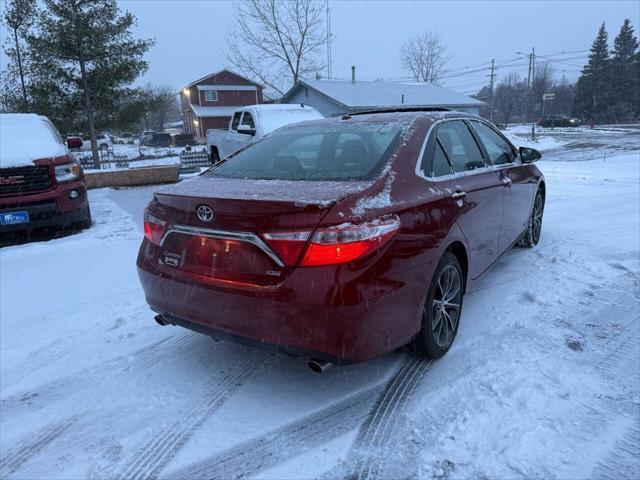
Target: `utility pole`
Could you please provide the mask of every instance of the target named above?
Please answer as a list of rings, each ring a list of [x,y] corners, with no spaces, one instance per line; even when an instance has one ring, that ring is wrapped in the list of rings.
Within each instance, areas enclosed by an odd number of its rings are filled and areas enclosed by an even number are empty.
[[[492,59],[491,64],[490,86],[490,121],[493,121],[494,97],[494,88],[495,70],[495,66],[494,59]]]
[[[533,112],[532,127],[532,141],[535,141],[536,137],[536,133],[535,128],[536,124],[535,117],[536,106],[535,89],[535,47],[532,47],[531,62],[531,85],[532,107]]]
[[[331,44],[332,40],[331,35],[331,18],[330,13],[329,0],[327,0],[326,16],[327,28],[327,35],[326,39],[327,45],[327,75],[329,81],[332,77],[332,59]]]

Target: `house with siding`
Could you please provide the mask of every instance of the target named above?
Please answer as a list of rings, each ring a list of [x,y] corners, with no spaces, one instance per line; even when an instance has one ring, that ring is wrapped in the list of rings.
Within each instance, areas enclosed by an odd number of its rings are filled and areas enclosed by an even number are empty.
[[[223,69],[194,81],[184,87],[180,93],[181,102],[183,129],[184,133],[193,133],[195,138],[201,140],[205,138],[207,129],[226,128],[234,110],[243,106],[263,103],[263,86],[227,69]]]
[[[471,97],[431,83],[408,83],[377,81],[356,81],[354,76],[351,81],[315,80],[302,80],[296,83],[281,99],[281,103],[302,103],[313,107],[326,117],[371,110],[413,107],[418,108],[441,107],[479,114],[481,108],[485,103]]]

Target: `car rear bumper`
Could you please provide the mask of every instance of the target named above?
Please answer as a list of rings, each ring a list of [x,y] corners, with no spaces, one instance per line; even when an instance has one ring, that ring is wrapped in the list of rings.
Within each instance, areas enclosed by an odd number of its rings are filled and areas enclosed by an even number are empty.
[[[269,287],[252,291],[219,288],[170,277],[156,269],[142,252],[144,245],[138,258],[138,273],[148,302],[152,309],[161,314],[167,322],[207,334],[215,338],[224,338],[262,347],[339,363],[361,362],[396,349],[406,343],[419,328],[417,302],[413,302],[411,289],[397,286],[358,302],[347,303],[338,292],[348,290],[350,285],[342,285],[334,289],[317,286],[318,295],[308,299],[301,298],[291,286]],[[314,282],[313,269],[302,269],[306,279],[297,277],[295,285],[302,281]]]
[[[27,211],[29,218],[29,223],[6,224],[0,225],[0,232],[14,232],[31,230],[39,228],[62,227],[86,221],[89,215],[89,207],[86,186],[84,181],[76,181],[56,185],[51,191],[0,198],[0,214],[22,211]],[[74,200],[70,195],[73,190],[79,195]]]

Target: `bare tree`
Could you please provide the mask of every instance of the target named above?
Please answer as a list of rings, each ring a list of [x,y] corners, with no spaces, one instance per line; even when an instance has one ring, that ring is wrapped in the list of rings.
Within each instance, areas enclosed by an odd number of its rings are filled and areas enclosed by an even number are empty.
[[[405,41],[401,47],[401,60],[406,71],[410,72],[417,82],[437,82],[443,73],[450,56],[445,45],[439,35],[433,32],[426,32],[424,34],[412,37]]]
[[[142,90],[142,99],[144,110],[144,114],[143,121],[145,129],[153,129],[159,131],[164,131],[164,125],[168,119],[172,119],[179,116],[179,110],[176,89],[168,85],[153,85],[149,83]]]
[[[497,106],[502,115],[505,126],[507,125],[516,108],[516,104],[518,100],[520,79],[519,75],[516,73],[511,73],[501,80],[496,87],[495,97]]]
[[[554,79],[555,73],[553,65],[549,62],[547,62],[540,64],[536,64],[535,71],[535,76],[532,82],[532,103],[533,101],[532,109],[534,116],[540,113],[543,101],[543,94],[550,92],[554,84]]]
[[[235,26],[229,36],[226,55],[227,61],[244,75],[255,79],[282,95],[289,86],[296,83],[301,77],[318,71],[321,67],[317,62],[319,53],[327,41],[323,17],[326,6],[325,2],[314,0],[243,0],[237,4]]]

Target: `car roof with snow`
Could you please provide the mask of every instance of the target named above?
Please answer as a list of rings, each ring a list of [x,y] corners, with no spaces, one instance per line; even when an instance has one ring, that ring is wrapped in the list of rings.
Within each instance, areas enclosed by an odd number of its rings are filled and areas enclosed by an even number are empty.
[[[33,114],[12,113],[8,114],[0,114],[0,168],[7,168],[25,166],[30,166],[34,160],[57,157],[65,155],[67,151],[58,133],[48,119],[44,116]]]

